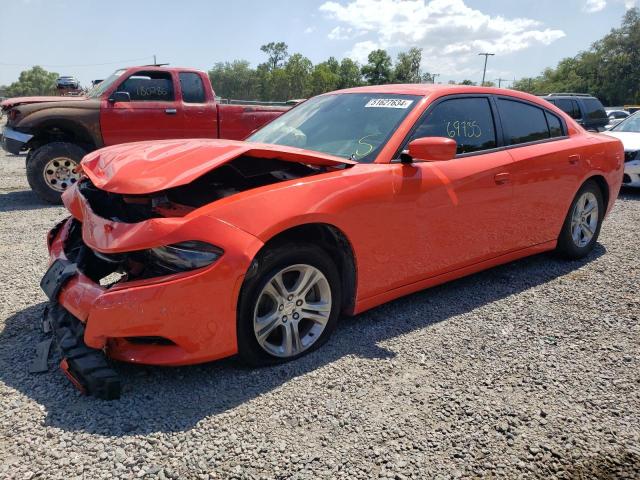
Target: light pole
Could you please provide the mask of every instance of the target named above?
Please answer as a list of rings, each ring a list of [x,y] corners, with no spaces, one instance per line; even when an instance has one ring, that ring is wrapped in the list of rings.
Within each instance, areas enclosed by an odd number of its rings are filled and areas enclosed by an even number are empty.
[[[480,53],[477,55],[484,56],[485,56],[484,67],[482,81],[481,86],[484,86],[485,80],[486,70],[488,57],[490,56],[494,56],[496,54],[492,53]]]
[[[432,83],[435,84],[436,82],[436,77],[440,76],[440,74],[439,73],[435,73],[433,74],[432,75]]]

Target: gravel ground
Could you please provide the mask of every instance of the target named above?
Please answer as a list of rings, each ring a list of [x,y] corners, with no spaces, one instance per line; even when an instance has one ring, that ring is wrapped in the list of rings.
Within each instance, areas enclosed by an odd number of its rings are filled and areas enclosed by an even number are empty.
[[[124,380],[123,399],[111,403],[80,396],[54,366],[60,359],[52,358],[49,374],[28,374],[35,344],[43,337],[38,325],[45,298],[37,285],[46,266],[45,233],[64,213],[62,208],[43,205],[29,190],[24,175],[24,157],[0,155],[0,283],[3,289],[0,298],[0,478],[8,478],[396,478],[640,478],[640,302],[640,192],[624,191],[602,231],[599,247],[584,261],[565,262],[548,255],[536,256],[401,299],[353,318],[344,318],[330,343],[296,363],[251,371],[232,359],[193,367],[174,369],[116,365]]]

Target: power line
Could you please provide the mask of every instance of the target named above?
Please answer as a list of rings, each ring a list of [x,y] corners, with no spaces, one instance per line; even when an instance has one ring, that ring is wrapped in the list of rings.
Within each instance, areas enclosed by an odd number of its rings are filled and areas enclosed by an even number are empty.
[[[129,62],[137,61],[146,60],[152,57],[151,55],[145,57],[101,63],[89,64],[66,65],[56,64],[39,64],[35,63],[31,64],[24,64],[4,63],[0,62],[0,66],[9,66],[26,67],[38,65],[38,66],[52,68],[71,68],[88,67],[109,65],[116,64],[123,64]]]

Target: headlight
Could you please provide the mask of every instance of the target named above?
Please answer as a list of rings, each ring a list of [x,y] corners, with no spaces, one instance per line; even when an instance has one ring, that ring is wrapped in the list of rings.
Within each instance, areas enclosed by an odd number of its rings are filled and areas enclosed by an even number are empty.
[[[149,249],[148,254],[154,262],[170,271],[179,272],[200,268],[212,264],[224,253],[222,249],[208,243],[200,241],[188,241],[180,243]]]

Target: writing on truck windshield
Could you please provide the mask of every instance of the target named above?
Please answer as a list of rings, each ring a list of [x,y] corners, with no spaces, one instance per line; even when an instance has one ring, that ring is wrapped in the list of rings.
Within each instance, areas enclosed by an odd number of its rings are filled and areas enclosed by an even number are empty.
[[[279,117],[260,130],[249,137],[248,141],[302,148],[362,162],[372,162],[395,130],[416,105],[421,97],[412,95],[369,93],[341,93],[318,96],[309,100]]]

